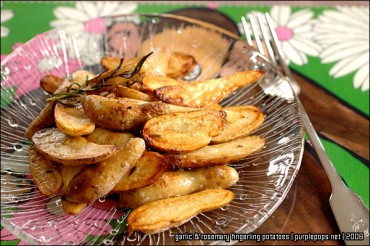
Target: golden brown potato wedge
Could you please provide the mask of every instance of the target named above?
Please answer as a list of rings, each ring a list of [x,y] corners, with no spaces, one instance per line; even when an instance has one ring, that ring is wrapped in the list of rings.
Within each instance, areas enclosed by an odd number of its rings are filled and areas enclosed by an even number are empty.
[[[232,201],[235,195],[232,191],[221,189],[208,189],[190,195],[170,198],[156,201],[146,204],[132,211],[129,215],[127,220],[128,224],[128,232],[129,234],[135,231],[140,231],[144,233],[152,234],[161,232],[173,227],[179,226],[185,223],[200,213],[216,209],[226,205]]]
[[[78,165],[74,166],[60,165],[59,167],[63,182],[63,188],[61,192],[61,194],[65,194],[65,192],[70,182],[86,165]]]
[[[63,78],[50,74],[43,76],[40,80],[40,86],[42,89],[50,94],[52,94],[57,90],[64,80]]]
[[[159,76],[145,76],[142,81],[143,85],[143,89],[152,92],[156,89],[166,86],[179,85],[184,85],[185,83],[181,81],[169,77]]]
[[[167,171],[169,171],[172,166],[167,163],[167,159],[162,155],[156,152],[148,151],[144,151],[143,155],[142,155],[137,164],[134,168],[125,174],[113,189],[113,192],[129,190],[134,189],[152,184],[157,180]]]
[[[38,131],[44,128],[46,128],[55,125],[54,112],[54,102],[47,102],[45,106],[40,113],[30,124],[27,129],[26,134],[27,138],[31,140],[33,135]]]
[[[119,97],[123,97],[141,100],[149,102],[155,101],[157,99],[152,95],[136,90],[136,89],[129,88],[126,86],[118,85],[116,88],[117,96]]]
[[[169,171],[164,173],[157,181],[150,185],[133,190],[126,191],[120,193],[120,197],[119,206],[123,208],[136,208],[144,204],[158,200],[168,198],[187,195],[206,189],[228,188],[237,182],[239,178],[238,172],[232,167],[221,165],[216,166],[187,170]]]
[[[88,142],[85,138],[81,137],[72,137],[65,134],[60,131],[56,128],[46,128],[36,132],[33,136],[32,140],[38,150],[39,151],[48,158],[56,162],[61,163],[67,165],[78,165],[91,164],[102,161],[108,158],[113,155],[116,149],[115,145],[99,145],[94,143]]]
[[[62,188],[63,183],[61,174],[57,168],[55,168],[51,160],[48,159],[41,155],[34,145],[29,147],[28,154],[29,154],[30,170],[31,174],[34,182],[42,194],[47,196],[51,196],[58,193]]]
[[[85,136],[86,140],[90,142],[102,145],[106,145],[109,144],[113,145],[117,147],[120,147],[127,144],[135,135],[129,132],[118,132],[110,130],[100,127],[96,127],[94,131],[88,135]]]
[[[262,77],[263,73],[262,71],[249,70],[249,71],[238,72],[228,76],[229,77],[212,79],[204,81],[194,82],[182,85],[165,86],[154,90],[155,96],[162,101],[172,104],[191,107],[206,107],[219,102],[236,90],[253,83]]]
[[[56,125],[59,130],[66,134],[70,136],[80,136],[88,134],[94,131],[95,127],[95,123],[89,118],[81,106],[72,107],[66,106],[60,103],[56,103],[54,110],[54,116]]]
[[[229,142],[213,145],[209,145],[200,149],[186,153],[182,154],[178,154],[168,155],[169,159],[169,162],[178,167],[183,168],[192,168],[218,165],[222,165],[235,162],[259,151],[264,147],[265,143],[264,139],[259,136],[248,136],[246,137],[237,139]]]
[[[143,137],[150,146],[159,150],[167,152],[183,152],[195,150],[203,147],[210,143],[212,137],[219,135],[222,131],[226,122],[226,114],[223,110],[209,109],[204,109],[196,111],[175,113],[161,116],[149,120],[144,126],[142,133]]]
[[[85,203],[89,204],[92,203],[98,199],[103,197],[109,193],[121,179],[137,162],[145,149],[145,143],[143,139],[139,138],[132,138],[125,146],[120,149],[111,157],[94,165],[88,166],[86,167],[71,180],[65,192],[65,197],[68,201],[76,203]]]
[[[213,144],[217,144],[230,141],[235,139],[249,135],[252,131],[256,129],[262,124],[264,120],[264,116],[262,112],[256,107],[249,105],[244,106],[236,106],[226,107],[222,109],[227,113],[227,122],[225,127],[222,133],[217,136],[212,138],[211,143]]]
[[[82,212],[87,205],[86,203],[77,203],[71,202],[67,200],[66,200],[65,196],[62,196],[61,199],[62,208],[65,213],[65,214],[70,215],[76,215]]]
[[[86,113],[95,124],[102,127],[113,130],[126,130],[143,126],[145,122],[152,118],[165,114],[169,112],[168,106],[162,102],[149,102],[139,105],[129,100],[125,100],[122,97],[120,100],[93,95],[87,95],[83,102],[83,107]]]

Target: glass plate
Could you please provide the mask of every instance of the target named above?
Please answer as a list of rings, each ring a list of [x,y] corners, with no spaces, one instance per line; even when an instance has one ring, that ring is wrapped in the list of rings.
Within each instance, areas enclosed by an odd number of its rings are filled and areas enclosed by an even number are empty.
[[[232,235],[251,233],[266,220],[284,199],[299,169],[303,152],[303,129],[297,105],[290,87],[274,69],[267,60],[238,37],[224,30],[199,21],[173,15],[137,14],[93,19],[78,25],[57,29],[38,35],[15,51],[3,60],[1,74],[1,224],[18,237],[32,244],[68,245],[75,244],[172,244],[184,237],[184,244],[231,244],[237,242],[230,239]],[[200,214],[183,225],[158,234],[148,235],[136,233],[129,236],[125,235],[127,211],[116,209],[117,197],[109,196],[94,203],[77,216],[67,216],[63,214],[59,196],[49,197],[42,196],[33,183],[30,176],[27,151],[31,143],[25,136],[26,129],[30,123],[39,113],[45,104],[46,94],[39,86],[40,77],[50,73],[62,77],[69,77],[73,71],[83,68],[96,73],[102,71],[100,60],[103,55],[130,57],[145,54],[158,47],[163,47],[193,55],[198,63],[197,69],[187,80],[201,80],[223,76],[246,69],[263,69],[266,73],[265,77],[256,83],[238,91],[221,103],[222,106],[251,104],[259,107],[265,113],[265,120],[262,126],[252,134],[262,135],[266,141],[266,146],[261,152],[230,165],[239,171],[240,179],[231,189],[236,195],[232,203],[219,209]]]

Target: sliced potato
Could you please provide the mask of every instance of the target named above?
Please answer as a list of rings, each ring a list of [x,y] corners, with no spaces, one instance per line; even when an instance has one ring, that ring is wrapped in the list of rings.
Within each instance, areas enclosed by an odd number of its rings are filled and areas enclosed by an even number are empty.
[[[142,81],[144,89],[152,92],[156,89],[166,86],[177,85],[184,85],[184,82],[168,77],[160,76],[145,76]]]
[[[178,167],[183,168],[192,168],[218,165],[222,165],[235,162],[259,151],[264,147],[265,143],[264,139],[259,136],[249,136],[237,139],[229,142],[213,145],[209,145],[200,149],[186,153],[182,154],[168,154],[169,162]]]
[[[47,196],[51,196],[58,193],[61,189],[63,184],[62,177],[58,169],[54,167],[52,161],[48,159],[41,155],[34,145],[30,146],[28,151],[30,164],[29,165],[32,178],[41,193]]]
[[[88,134],[94,131],[95,127],[95,123],[92,121],[90,119],[85,112],[82,107],[78,106],[74,107],[69,107],[64,105],[60,103],[56,103],[54,110],[54,116],[56,125],[59,130],[66,134],[70,136],[80,136]]]
[[[172,197],[188,195],[205,189],[228,188],[237,182],[239,178],[238,172],[233,168],[228,166],[221,165],[205,168],[198,168],[190,170],[166,171],[156,182],[150,185],[133,190],[126,191],[120,193],[120,197],[119,206],[123,208],[136,208],[147,203],[158,200]]]
[[[155,101],[155,97],[146,93],[130,88],[129,88],[126,86],[118,85],[116,88],[118,98],[119,97],[124,97],[141,100],[151,102],[151,101]]]
[[[43,76],[40,80],[40,86],[42,89],[50,94],[52,94],[57,90],[64,80],[63,78],[50,74]]]
[[[144,151],[143,155],[142,155],[137,164],[134,168],[125,174],[113,189],[113,192],[129,190],[134,189],[152,184],[157,180],[167,171],[169,171],[171,166],[168,164],[166,158],[162,155],[156,152],[148,151]]]
[[[76,215],[82,212],[87,205],[86,203],[76,203],[68,201],[63,195],[61,198],[61,200],[62,208],[65,213],[65,214],[70,215]]]
[[[160,102],[149,102],[139,105],[128,100],[120,99],[120,100],[93,95],[87,95],[83,102],[83,107],[86,113],[95,124],[102,127],[113,130],[126,130],[143,126],[145,122],[152,118],[165,114],[169,112],[168,106],[164,103]]]
[[[256,107],[248,105],[244,106],[236,106],[226,107],[222,109],[227,113],[227,122],[225,128],[221,134],[217,136],[212,138],[211,143],[216,144],[226,142],[242,137],[246,136],[256,129],[262,124],[264,120],[264,116],[262,112]]]
[[[251,70],[236,73],[224,78],[217,78],[204,81],[194,82],[182,85],[165,86],[154,90],[155,96],[162,101],[172,104],[191,107],[206,107],[219,102],[236,90],[253,83],[262,77],[263,73],[262,71],[257,71]]]
[[[65,134],[60,131],[56,128],[46,128],[36,132],[33,136],[32,140],[38,150],[48,158],[54,161],[67,165],[78,165],[91,164],[102,161],[108,158],[113,155],[116,149],[115,145],[101,145],[89,142],[85,138],[81,137],[72,137]]]
[[[232,201],[235,195],[232,191],[221,189],[208,189],[190,195],[170,198],[156,201],[146,204],[132,211],[129,215],[127,220],[128,224],[128,232],[139,231],[150,234],[158,233],[169,229],[170,228],[182,225],[200,213],[216,209],[226,205]]]
[[[145,144],[143,139],[139,138],[132,138],[125,146],[120,149],[111,157],[94,165],[86,167],[71,180],[65,192],[65,197],[68,201],[76,203],[85,203],[89,204],[108,194],[128,171],[136,164],[145,149]]]
[[[175,113],[161,116],[149,120],[145,125],[142,132],[143,137],[150,146],[159,150],[167,152],[182,152],[195,150],[205,146],[210,143],[212,137],[216,136],[221,133],[226,122],[226,114],[223,110],[209,109],[204,109],[196,111]]]
[[[106,129],[101,127],[97,127],[93,132],[86,136],[84,137],[88,140],[87,141],[98,144],[103,145],[111,144],[117,147],[119,147],[127,144],[135,135],[129,132],[118,132]]]
[[[44,128],[46,128],[55,125],[54,113],[53,112],[54,106],[54,102],[47,102],[45,106],[40,113],[30,124],[27,129],[26,134],[27,138],[31,140],[33,135],[38,131]]]
[[[78,165],[74,166],[60,165],[59,168],[60,168],[60,172],[62,176],[63,184],[63,188],[61,192],[61,194],[65,194],[65,192],[71,180],[87,165]]]

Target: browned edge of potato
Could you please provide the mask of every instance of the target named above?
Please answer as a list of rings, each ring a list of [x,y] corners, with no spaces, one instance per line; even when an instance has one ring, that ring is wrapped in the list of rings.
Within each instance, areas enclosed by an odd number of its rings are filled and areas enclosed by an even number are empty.
[[[224,107],[223,109],[227,114],[227,122],[224,129],[222,133],[217,136],[213,137],[210,144],[217,144],[226,142],[231,141],[235,139],[249,135],[253,131],[260,127],[264,120],[264,115],[260,109],[254,106],[248,105],[243,106],[238,106]]]

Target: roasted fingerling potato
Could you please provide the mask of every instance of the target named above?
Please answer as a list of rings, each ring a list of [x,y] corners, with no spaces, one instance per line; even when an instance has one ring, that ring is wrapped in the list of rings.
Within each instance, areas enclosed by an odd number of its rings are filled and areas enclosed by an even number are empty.
[[[110,157],[115,153],[116,149],[115,145],[101,145],[89,142],[85,138],[80,136],[76,137],[69,136],[60,131],[56,127],[52,128],[46,128],[38,131],[33,135],[32,140],[37,150],[50,160],[67,165],[78,165],[91,164],[102,161]]]
[[[168,163],[166,158],[161,154],[156,152],[150,151],[144,151],[138,162],[130,171],[126,173],[116,185],[111,192],[117,192],[135,189],[142,187],[147,186],[153,183],[159,179],[164,173],[172,169],[172,165]]]
[[[222,131],[226,122],[226,114],[223,110],[209,109],[205,109],[194,111],[169,114],[157,117],[150,120],[145,124],[143,129],[142,134],[148,145],[158,150],[166,152],[183,152],[195,150],[203,147],[209,144],[212,138],[213,137],[219,135]]]
[[[128,232],[129,234],[135,231],[140,231],[144,233],[151,234],[157,233],[170,229],[168,228],[179,226],[185,223],[200,213],[216,209],[229,204],[233,199],[235,195],[232,191],[223,189],[208,189],[189,195],[176,197],[159,200],[145,204],[133,210],[129,215],[127,219],[128,225]]]
[[[41,155],[34,145],[30,146],[28,151],[30,164],[29,165],[32,178],[41,193],[47,196],[51,196],[56,194],[62,189],[63,183],[62,176],[58,169],[54,165],[52,161],[48,159]]]
[[[108,194],[128,171],[136,164],[145,149],[145,144],[142,138],[133,138],[124,146],[120,149],[117,150],[113,156],[101,162],[86,167],[75,176],[71,180],[65,192],[65,197],[69,202],[90,204]]]
[[[214,189],[229,188],[237,182],[239,178],[238,172],[232,167],[221,165],[201,168],[197,168],[190,170],[166,171],[157,181],[150,185],[136,189],[123,192],[120,193],[120,197],[119,206],[123,208],[136,208],[144,204],[161,199],[187,195],[206,189]]]

